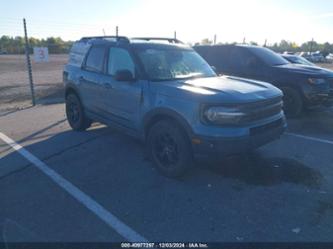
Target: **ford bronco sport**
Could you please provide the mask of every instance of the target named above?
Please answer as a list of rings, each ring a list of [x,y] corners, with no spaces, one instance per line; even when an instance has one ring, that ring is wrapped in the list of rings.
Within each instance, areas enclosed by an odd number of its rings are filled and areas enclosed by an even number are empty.
[[[191,48],[175,39],[163,38],[131,38],[118,36],[114,37],[87,37],[75,42],[71,50],[68,64],[64,68],[63,77],[64,77],[67,119],[73,130],[80,131],[87,129],[94,120],[119,129],[146,142],[148,152],[157,169],[166,176],[175,177],[184,174],[191,166],[195,156],[206,155],[228,155],[252,150],[279,137],[286,127],[285,117],[282,108],[282,92],[271,84],[247,79],[227,76],[218,77],[209,65]]]

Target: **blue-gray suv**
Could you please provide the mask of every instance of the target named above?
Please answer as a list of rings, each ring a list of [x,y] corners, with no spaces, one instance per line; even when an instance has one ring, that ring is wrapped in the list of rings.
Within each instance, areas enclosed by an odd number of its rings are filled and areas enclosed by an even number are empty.
[[[117,36],[115,37],[87,37],[75,42],[71,50],[68,64],[64,68],[63,76],[66,89],[66,111],[68,122],[73,129],[79,131],[87,129],[94,120],[119,129],[145,142],[150,157],[159,171],[168,177],[176,177],[184,174],[192,165],[196,156],[221,156],[245,152],[256,148],[278,138],[287,127],[282,109],[282,92],[271,84],[242,78],[225,76],[218,77],[210,66],[191,48],[176,39],[162,38],[131,38]]]

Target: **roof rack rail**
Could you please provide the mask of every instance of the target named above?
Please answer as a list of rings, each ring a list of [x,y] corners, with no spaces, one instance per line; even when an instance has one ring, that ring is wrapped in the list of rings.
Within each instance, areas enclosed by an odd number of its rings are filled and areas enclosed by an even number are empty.
[[[153,37],[134,37],[130,39],[134,39],[141,40],[149,41],[153,40],[160,41],[168,41],[170,43],[184,44],[183,42],[175,38],[169,38]]]
[[[129,42],[129,39],[125,36],[93,36],[89,37],[83,37],[79,40],[82,41],[86,41],[94,39],[106,39],[110,38],[118,40],[116,41],[123,40]]]

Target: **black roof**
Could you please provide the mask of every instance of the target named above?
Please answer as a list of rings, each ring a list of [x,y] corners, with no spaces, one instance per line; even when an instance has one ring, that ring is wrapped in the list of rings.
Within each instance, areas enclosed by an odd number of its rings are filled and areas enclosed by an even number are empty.
[[[253,48],[260,47],[260,46],[245,44],[216,44],[214,45],[196,45],[192,47],[197,48],[210,48],[227,47],[236,47]]]
[[[141,37],[129,38],[125,36],[94,36],[92,37],[83,37],[77,42],[81,43],[96,44],[100,44],[121,43],[130,44],[136,47],[147,47],[148,44],[149,46],[150,47],[161,47],[165,48],[176,47],[189,47],[179,40],[174,38],[151,37]]]

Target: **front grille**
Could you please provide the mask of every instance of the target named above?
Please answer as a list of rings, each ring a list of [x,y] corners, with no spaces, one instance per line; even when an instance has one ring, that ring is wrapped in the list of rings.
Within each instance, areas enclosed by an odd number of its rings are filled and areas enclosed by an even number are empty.
[[[245,113],[245,116],[241,117],[240,124],[250,123],[259,120],[267,118],[278,114],[281,112],[283,103],[282,101],[282,97],[277,97],[277,98],[251,103],[245,105],[240,108],[241,112]]]
[[[328,80],[330,84],[330,87],[333,88],[333,78],[329,78]]]
[[[330,86],[331,93],[333,90],[333,78],[330,78],[328,79]]]
[[[276,128],[281,127],[283,123],[283,119],[282,118],[280,119],[275,121],[261,126],[255,127],[250,129],[250,134],[251,136],[259,134],[272,129]]]

